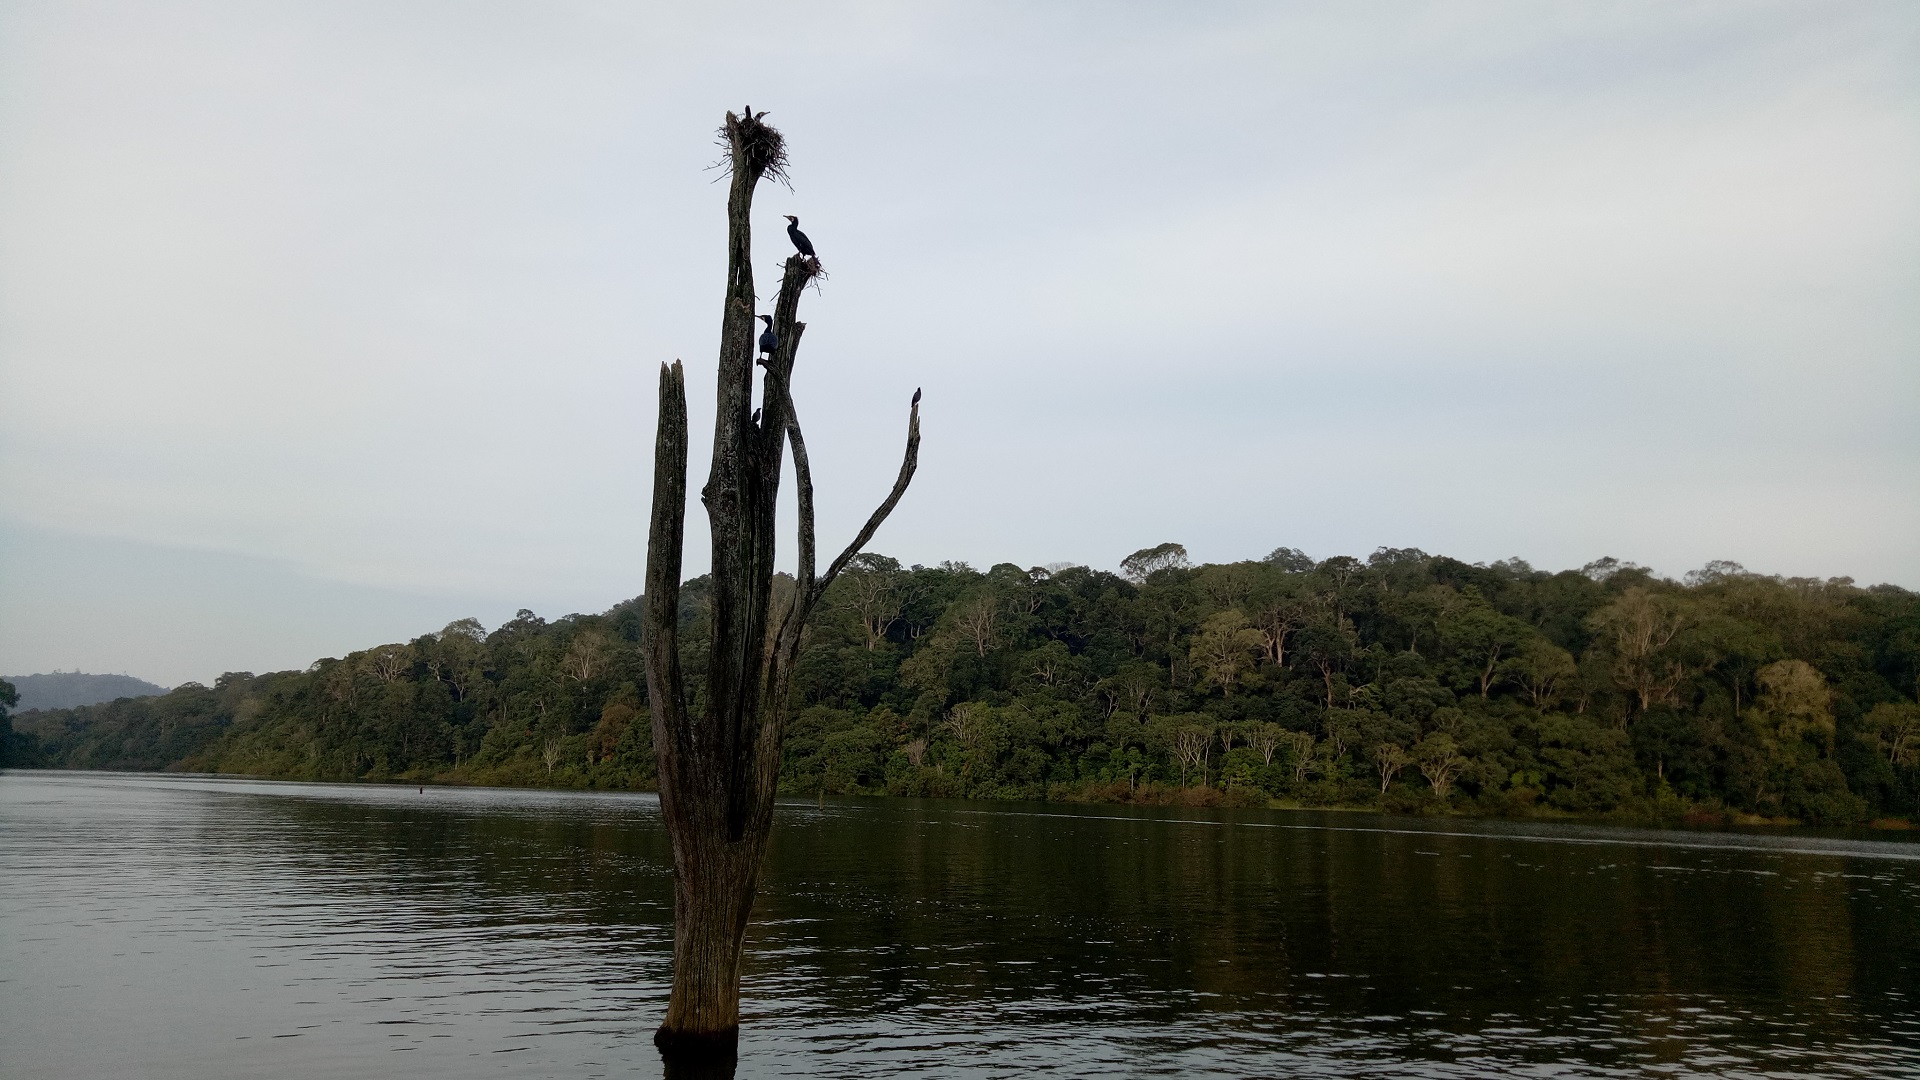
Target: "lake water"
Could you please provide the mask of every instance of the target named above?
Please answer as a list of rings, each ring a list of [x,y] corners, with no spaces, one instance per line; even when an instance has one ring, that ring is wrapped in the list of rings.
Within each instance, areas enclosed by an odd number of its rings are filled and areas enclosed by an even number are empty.
[[[1920,845],[1837,836],[1655,831],[1303,812],[1191,812],[890,800],[783,803],[749,945],[740,1076],[1516,1076],[1920,1076]],[[672,934],[668,851],[652,797],[278,783],[139,775],[0,773],[0,1076],[11,1078],[620,1077],[660,1075],[650,1036],[664,1010]]]

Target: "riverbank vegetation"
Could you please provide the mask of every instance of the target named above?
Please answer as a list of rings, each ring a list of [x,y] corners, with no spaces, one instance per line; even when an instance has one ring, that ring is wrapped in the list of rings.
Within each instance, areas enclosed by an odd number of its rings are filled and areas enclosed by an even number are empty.
[[[1259,561],[1191,566],[1177,543],[1133,554],[1118,575],[1081,567],[904,566],[880,555],[861,556],[829,593],[799,665],[783,775],[784,791],[1027,799],[1369,806],[1402,811],[1860,823],[1920,813],[1920,595],[1894,586],[1763,576],[1720,562],[1675,582],[1611,559],[1553,574],[1513,560],[1482,566],[1395,548],[1317,562],[1284,547]],[[528,612],[489,632],[473,620],[287,673],[233,673],[158,696],[16,715],[15,763],[69,768],[172,769],[319,779],[392,779],[624,789],[650,789],[654,762],[639,649],[640,610],[635,600],[602,613],[545,621]],[[697,577],[682,590],[688,682],[700,693],[706,583]]]

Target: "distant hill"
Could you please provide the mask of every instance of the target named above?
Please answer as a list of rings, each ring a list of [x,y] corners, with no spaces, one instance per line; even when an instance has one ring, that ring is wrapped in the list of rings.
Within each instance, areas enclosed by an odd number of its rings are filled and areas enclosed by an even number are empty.
[[[75,671],[0,677],[14,685],[20,696],[15,712],[37,709],[62,709],[108,702],[124,697],[144,697],[167,693],[167,688],[128,675],[89,674]]]

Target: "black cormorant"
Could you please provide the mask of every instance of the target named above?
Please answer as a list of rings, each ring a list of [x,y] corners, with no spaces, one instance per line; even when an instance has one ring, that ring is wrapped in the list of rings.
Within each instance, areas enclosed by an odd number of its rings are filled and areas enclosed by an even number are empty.
[[[916,406],[920,403],[922,395],[920,388],[917,388],[911,400],[911,405]]]
[[[750,421],[751,424],[757,427],[759,424],[762,413],[761,409],[756,408],[752,414]]]
[[[771,317],[766,315],[760,315],[759,317],[766,325],[758,341],[760,352],[769,356],[778,349],[779,339],[773,328],[773,321]]]
[[[791,215],[784,215],[790,223],[787,228],[787,232],[793,244],[800,254],[810,258],[817,258],[815,250],[808,237],[798,229],[798,217]]]

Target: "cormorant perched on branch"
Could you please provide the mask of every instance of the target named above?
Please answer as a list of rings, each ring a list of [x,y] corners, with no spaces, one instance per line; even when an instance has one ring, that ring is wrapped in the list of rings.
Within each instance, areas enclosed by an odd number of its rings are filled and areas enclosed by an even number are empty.
[[[771,317],[766,315],[758,316],[766,325],[759,339],[758,343],[761,353],[770,356],[778,349],[779,339],[773,328],[773,321]]]
[[[920,403],[922,397],[921,388],[917,388],[911,400],[911,405],[916,406]]]
[[[756,408],[753,412],[750,421],[752,425],[758,427],[762,413],[762,409]]]
[[[807,236],[799,230],[797,217],[792,215],[784,215],[790,223],[787,228],[787,232],[793,244],[800,254],[810,258],[817,258],[814,247]]]

